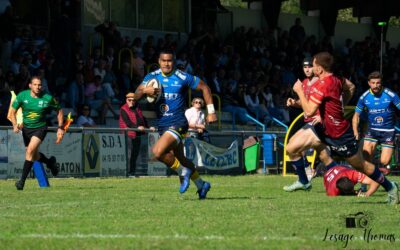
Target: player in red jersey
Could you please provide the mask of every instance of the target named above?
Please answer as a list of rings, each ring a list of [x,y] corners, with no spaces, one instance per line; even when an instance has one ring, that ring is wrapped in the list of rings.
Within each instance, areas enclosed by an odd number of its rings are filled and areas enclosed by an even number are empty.
[[[322,145],[320,140],[313,126],[321,126],[321,120],[318,111],[312,116],[308,116],[304,115],[304,121],[306,124],[295,133],[289,140],[286,149],[291,160],[294,168],[298,176],[298,180],[290,185],[284,186],[284,190],[288,192],[299,190],[309,190],[312,186],[304,168],[309,165],[302,149],[313,148],[317,150],[319,158],[324,164],[326,166],[330,167],[336,164],[331,158],[325,145]],[[308,101],[311,92],[312,86],[318,81],[318,77],[314,77],[313,70],[312,58],[305,58],[303,61],[303,71],[306,77],[302,82],[303,91]],[[288,98],[287,102],[287,106],[289,106],[301,108],[300,100],[296,100],[292,98]],[[305,144],[304,138],[309,138]],[[302,152],[300,156],[299,152]]]
[[[327,196],[350,195],[356,195],[364,197],[367,197],[373,194],[379,188],[379,184],[364,174],[353,169],[343,166],[336,166],[329,169],[324,175],[324,184]],[[365,192],[358,192],[354,190],[354,186],[358,183],[369,185],[369,189]]]
[[[390,182],[379,170],[375,165],[367,161],[363,158],[362,154],[358,149],[358,143],[355,138],[352,128],[349,122],[344,117],[343,103],[344,99],[349,98],[345,83],[332,74],[333,56],[327,52],[322,52],[315,55],[313,61],[313,71],[315,75],[319,77],[319,80],[313,87],[310,94],[310,100],[306,99],[301,83],[297,82],[292,89],[298,94],[304,113],[308,116],[313,116],[318,109],[323,123],[323,129],[317,131],[318,135],[322,142],[329,146],[332,154],[342,157],[356,169],[362,172],[378,183],[383,186],[388,193],[388,204],[396,204],[400,203],[399,192],[396,182]]]

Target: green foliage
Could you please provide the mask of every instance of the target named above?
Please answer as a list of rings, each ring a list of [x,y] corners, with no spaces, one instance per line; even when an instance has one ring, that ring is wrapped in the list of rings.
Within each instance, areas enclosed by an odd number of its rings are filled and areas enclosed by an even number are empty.
[[[389,26],[400,27],[400,17],[396,17],[392,16],[389,20]]]
[[[281,11],[284,13],[288,13],[295,14],[299,15],[304,14],[300,8],[300,1],[298,0],[287,0],[282,2]],[[347,22],[357,23],[358,22],[358,18],[357,17],[353,17],[353,9],[351,8],[346,8],[348,9],[343,9],[339,10],[337,19],[338,21]],[[221,0],[221,3],[225,6],[236,7],[247,8],[247,3],[242,1],[243,0]],[[389,21],[389,25],[391,26],[400,27],[400,17],[391,17]]]
[[[338,11],[337,21],[347,22],[358,23],[358,18],[354,17],[353,16],[353,9],[351,8],[345,8],[347,9],[342,9]]]
[[[247,8],[247,2],[243,2],[240,0],[221,0],[221,4],[224,6],[234,7]]]
[[[386,193],[380,190],[373,196],[368,198],[346,197],[327,197],[323,189],[322,178],[318,178],[313,181],[313,189],[309,192],[287,193],[281,190],[284,185],[292,182],[296,179],[289,177],[257,175],[253,176],[204,176],[213,184],[207,200],[199,201],[195,193],[196,189],[193,183],[187,192],[183,196],[178,193],[179,183],[178,178],[129,178],[50,179],[51,187],[47,189],[39,189],[36,180],[28,180],[23,191],[15,190],[14,181],[0,181],[0,242],[2,249],[327,249],[341,249],[344,243],[340,241],[323,241],[327,228],[330,233],[354,234],[357,238],[348,243],[347,249],[399,249],[399,218],[400,206],[390,206],[385,204]],[[363,230],[359,228],[349,229],[344,226],[346,215],[365,211],[373,217],[370,223],[373,233],[396,234],[396,241],[392,243],[382,240],[368,243],[362,240]],[[390,179],[400,181],[399,177]]]
[[[302,12],[300,8],[300,5],[299,0],[286,0],[288,1],[283,1],[281,7],[281,12],[285,13],[296,14],[302,14]]]

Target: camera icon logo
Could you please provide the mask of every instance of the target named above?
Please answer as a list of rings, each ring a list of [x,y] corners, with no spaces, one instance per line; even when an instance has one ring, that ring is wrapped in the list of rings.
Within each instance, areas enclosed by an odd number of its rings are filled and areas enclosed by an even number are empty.
[[[370,223],[370,220],[369,215],[363,212],[359,212],[355,214],[350,214],[345,217],[346,224],[346,228],[367,228]]]

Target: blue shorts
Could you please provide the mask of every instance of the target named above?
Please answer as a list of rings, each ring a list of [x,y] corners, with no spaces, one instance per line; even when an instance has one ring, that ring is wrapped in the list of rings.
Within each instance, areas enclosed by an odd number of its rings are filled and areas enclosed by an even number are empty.
[[[394,129],[393,131],[381,131],[372,129],[368,129],[364,139],[366,141],[374,142],[380,144],[381,144],[382,147],[394,148],[395,133]]]
[[[173,136],[175,137],[179,144],[182,141],[186,134],[188,130],[188,125],[187,123],[185,124],[180,124],[172,126],[166,127],[160,127],[159,126],[158,131],[161,137],[164,133],[169,133]]]

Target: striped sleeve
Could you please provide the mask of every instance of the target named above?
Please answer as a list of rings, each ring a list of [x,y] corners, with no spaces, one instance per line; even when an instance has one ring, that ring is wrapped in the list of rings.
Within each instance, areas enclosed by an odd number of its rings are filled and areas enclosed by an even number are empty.
[[[392,99],[393,104],[400,110],[400,99],[399,97],[395,92],[394,95]]]
[[[355,112],[360,113],[366,108],[365,103],[364,101],[369,92],[370,91],[366,91],[359,99],[355,108]]]

